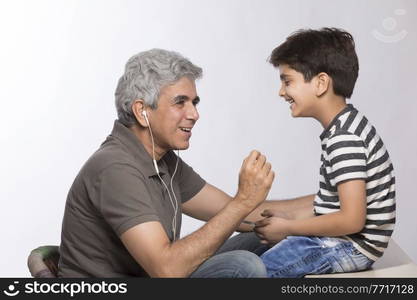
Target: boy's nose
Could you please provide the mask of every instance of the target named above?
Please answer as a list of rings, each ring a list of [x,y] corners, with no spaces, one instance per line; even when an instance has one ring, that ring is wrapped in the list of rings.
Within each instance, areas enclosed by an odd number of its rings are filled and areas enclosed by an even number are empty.
[[[285,95],[285,90],[282,84],[279,90],[279,95],[280,97],[284,97]]]

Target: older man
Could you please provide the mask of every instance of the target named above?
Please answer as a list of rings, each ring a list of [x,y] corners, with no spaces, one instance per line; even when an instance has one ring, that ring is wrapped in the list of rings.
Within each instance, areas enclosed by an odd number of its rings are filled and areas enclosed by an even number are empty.
[[[216,252],[236,229],[249,230],[250,226],[241,224],[244,219],[254,221],[259,218],[259,212],[264,206],[258,207],[266,198],[274,178],[274,173],[263,155],[253,150],[244,161],[239,176],[239,184],[236,196],[231,197],[206,182],[172,150],[188,149],[193,128],[199,117],[196,105],[200,100],[196,91],[195,80],[202,76],[202,70],[177,53],[158,49],[154,49],[134,55],[126,64],[125,72],[119,81],[116,93],[116,103],[118,118],[110,135],[80,170],[68,194],[62,228],[62,239],[60,248],[59,277],[110,277],[133,276],[170,277],[262,277],[266,275],[264,266],[258,256],[248,251],[239,250]],[[203,227],[185,237],[180,238],[181,217],[183,213],[207,222]]]

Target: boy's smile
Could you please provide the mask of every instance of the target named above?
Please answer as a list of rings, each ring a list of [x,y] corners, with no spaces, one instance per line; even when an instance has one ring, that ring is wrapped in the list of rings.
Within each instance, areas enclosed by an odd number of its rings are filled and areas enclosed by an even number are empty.
[[[298,72],[290,67],[291,66],[285,64],[278,66],[281,80],[281,87],[279,91],[279,95],[285,99],[290,105],[291,113],[293,117],[308,117],[312,116],[314,110],[315,98],[315,93],[313,84],[313,80],[309,82],[306,82],[302,73]]]

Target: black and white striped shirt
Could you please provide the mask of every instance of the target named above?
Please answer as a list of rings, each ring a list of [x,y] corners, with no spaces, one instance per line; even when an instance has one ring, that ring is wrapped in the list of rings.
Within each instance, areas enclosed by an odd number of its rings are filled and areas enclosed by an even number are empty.
[[[351,241],[359,251],[374,261],[383,254],[394,228],[395,222],[395,178],[391,161],[382,140],[377,134],[375,129],[362,114],[349,103],[344,110],[337,115],[320,137],[322,146],[320,177],[320,187],[314,201],[315,214],[319,215],[331,213],[340,210],[340,204],[337,189],[339,183],[354,179],[362,179],[366,180],[367,209],[366,226],[358,233],[342,237]]]

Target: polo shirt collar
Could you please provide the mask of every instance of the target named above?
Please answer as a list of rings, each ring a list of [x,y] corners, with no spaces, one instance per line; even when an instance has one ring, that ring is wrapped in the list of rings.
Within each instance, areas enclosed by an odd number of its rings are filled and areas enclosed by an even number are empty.
[[[149,177],[153,176],[157,176],[157,174],[153,164],[153,159],[147,151],[142,143],[135,135],[130,129],[125,126],[119,121],[115,120],[113,129],[111,133],[111,136],[117,139],[126,147],[128,152],[133,155],[140,165],[141,166],[141,170],[145,175]],[[164,159],[165,156],[158,161],[158,166],[159,172],[161,176],[168,173],[168,167]]]

